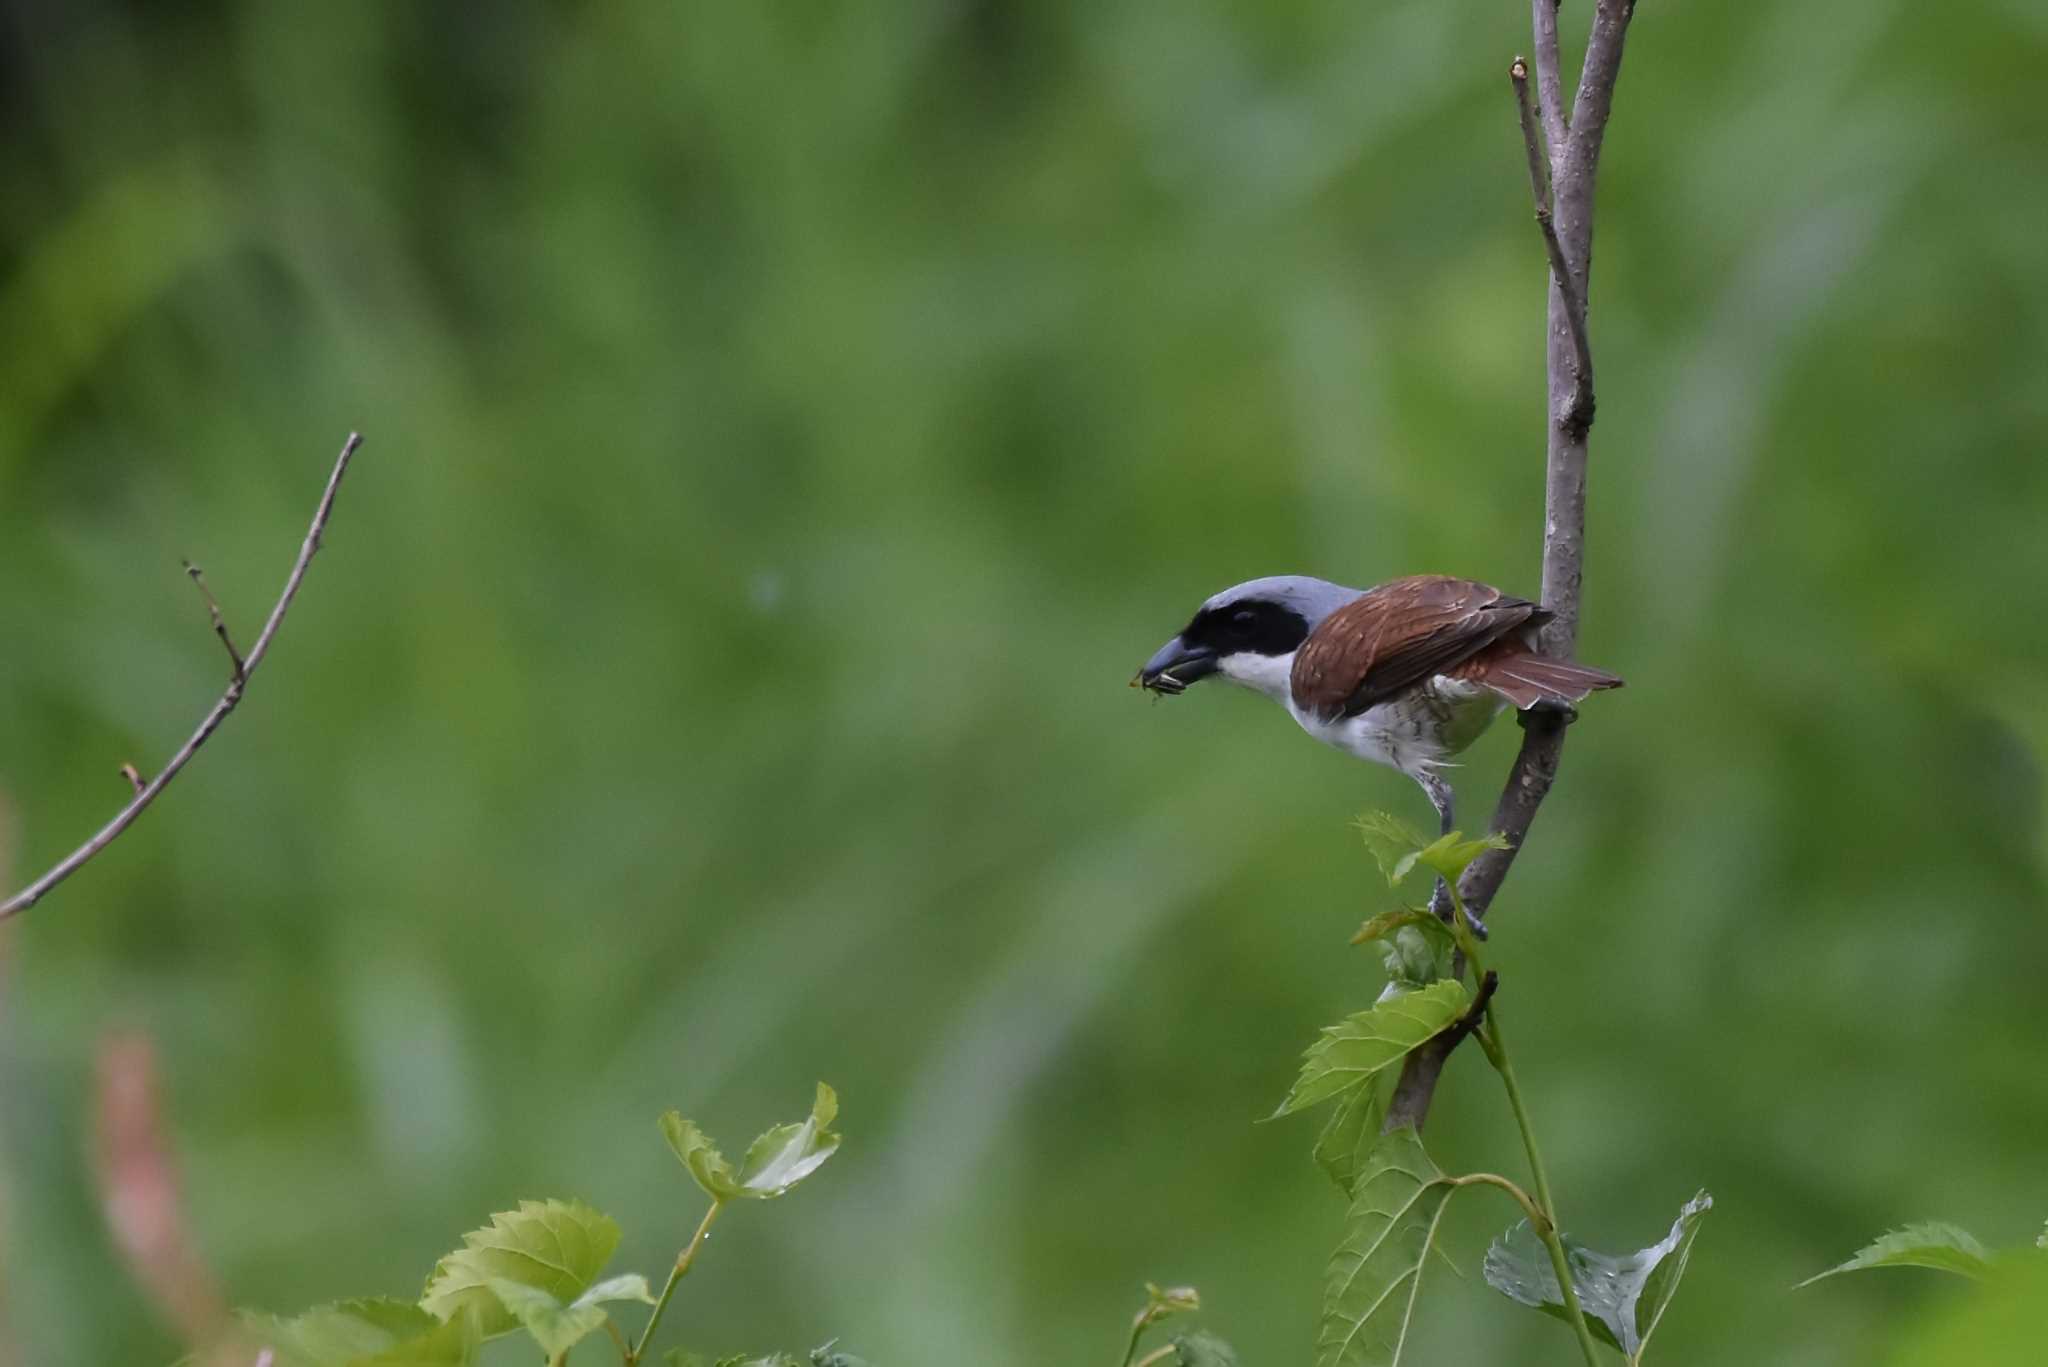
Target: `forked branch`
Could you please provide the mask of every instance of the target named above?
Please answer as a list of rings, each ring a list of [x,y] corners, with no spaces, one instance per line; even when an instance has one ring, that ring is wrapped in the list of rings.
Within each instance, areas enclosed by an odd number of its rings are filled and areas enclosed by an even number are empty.
[[[1581,594],[1588,434],[1593,417],[1592,370],[1584,307],[1590,279],[1594,184],[1634,0],[1598,0],[1576,98],[1570,111],[1563,107],[1554,0],[1532,0],[1538,111],[1529,110],[1526,65],[1518,62],[1511,72],[1552,279],[1548,297],[1548,415],[1541,603],[1554,615],[1543,633],[1543,647],[1553,655],[1568,658],[1575,648]],[[1523,740],[1489,828],[1507,839],[1507,848],[1487,852],[1467,867],[1458,893],[1471,914],[1484,919],[1556,776],[1570,713],[1540,710],[1522,714]],[[1455,1038],[1445,1034],[1409,1054],[1389,1105],[1385,1128],[1422,1127],[1439,1077]]]
[[[1518,56],[1510,66],[1511,84],[1517,100],[1531,184],[1535,217],[1549,257],[1552,284],[1562,298],[1564,315],[1572,346],[1573,384],[1559,420],[1578,429],[1590,427],[1594,411],[1593,371],[1583,292],[1574,277],[1554,223],[1552,158],[1547,153],[1529,93],[1527,64]]]
[[[234,667],[229,686],[188,739],[153,778],[137,786],[132,800],[92,837],[39,878],[0,905],[0,921],[29,908],[110,845],[148,808],[241,702],[248,681],[264,659],[319,547],[342,479],[362,439],[352,432],[339,453],[281,594],[245,658],[236,653],[213,597],[198,571],[188,563],[187,568],[207,600],[214,629],[227,649]],[[133,785],[138,777],[131,764],[122,769]]]

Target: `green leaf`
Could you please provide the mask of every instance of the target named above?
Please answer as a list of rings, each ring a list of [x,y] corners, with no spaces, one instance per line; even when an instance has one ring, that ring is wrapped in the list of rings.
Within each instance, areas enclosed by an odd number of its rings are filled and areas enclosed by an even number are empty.
[[[1328,1264],[1315,1367],[1399,1367],[1406,1351],[1422,1270],[1452,1187],[1424,1150],[1414,1128],[1404,1127],[1382,1136],[1361,1173],[1347,1218],[1345,1237]]]
[[[1421,850],[1430,842],[1416,830],[1389,812],[1374,810],[1361,814],[1354,822],[1390,886],[1398,885],[1412,868]]]
[[[864,1359],[848,1353],[835,1351],[838,1340],[834,1339],[812,1350],[809,1356],[811,1367],[870,1367],[869,1363]]]
[[[1943,1270],[1980,1281],[1988,1271],[1990,1254],[1972,1235],[1955,1226],[1938,1221],[1913,1224],[1883,1235],[1844,1262],[1798,1284],[1799,1288],[1844,1272],[1871,1268],[1913,1266]]]
[[[1411,991],[1452,977],[1451,967],[1455,943],[1448,925],[1426,912],[1424,919],[1398,928],[1379,945],[1384,968],[1390,983],[1396,990]]]
[[[529,1285],[499,1277],[490,1277],[485,1283],[502,1305],[528,1332],[549,1358],[562,1354],[606,1323],[607,1313],[595,1305],[566,1306],[545,1291]]]
[[[630,1300],[650,1305],[657,1303],[646,1279],[642,1274],[623,1274],[594,1284],[575,1300],[575,1307]]]
[[[1712,1206],[1712,1198],[1703,1190],[1684,1206],[1664,1240],[1623,1257],[1604,1254],[1563,1237],[1567,1262],[1581,1308],[1595,1336],[1623,1352],[1630,1362],[1636,1364],[1682,1279],[1701,1218]],[[1483,1272],[1487,1282],[1514,1301],[1569,1322],[1550,1253],[1525,1219],[1494,1241],[1485,1258]]]
[[[1339,1095],[1366,1082],[1459,1018],[1469,1004],[1469,993],[1462,982],[1448,978],[1414,991],[1396,994],[1322,1032],[1321,1038],[1306,1051],[1301,1072],[1274,1119]]]
[[[738,1173],[738,1196],[760,1199],[778,1197],[797,1185],[830,1158],[840,1145],[841,1137],[829,1128],[838,1110],[835,1090],[820,1081],[817,1085],[812,1111],[804,1122],[777,1126],[763,1133],[750,1145]]]
[[[739,1193],[739,1181],[732,1167],[709,1138],[691,1121],[672,1109],[662,1115],[659,1123],[667,1143],[698,1184],[714,1201],[723,1202],[731,1199]]]
[[[1367,918],[1351,939],[1350,943],[1360,945],[1385,938],[1405,926],[1420,926],[1427,922],[1442,926],[1442,922],[1424,907],[1402,907]]]
[[[2044,1232],[2035,1240],[2035,1246],[2040,1249],[2048,1250],[2048,1224],[2044,1224]]]
[[[1454,885],[1468,866],[1480,855],[1489,850],[1510,848],[1509,841],[1503,836],[1493,833],[1474,840],[1464,840],[1461,832],[1453,831],[1429,844],[1417,852],[1416,859],[1448,882]]]
[[[247,1312],[238,1315],[244,1334],[260,1347],[271,1349],[275,1367],[465,1367],[474,1360],[478,1338],[473,1316],[463,1315],[445,1324],[416,1305],[388,1299],[365,1299],[320,1306],[289,1319]]]
[[[464,1308],[475,1310],[482,1333],[489,1337],[519,1328],[519,1321],[488,1285],[494,1277],[544,1291],[558,1302],[571,1302],[591,1286],[617,1246],[621,1231],[612,1219],[580,1203],[551,1200],[522,1202],[516,1211],[494,1214],[488,1227],[464,1235],[464,1247],[443,1257],[432,1273],[420,1304],[439,1319],[451,1320]]]
[[[1357,1177],[1378,1141],[1385,1114],[1385,1100],[1382,1088],[1376,1081],[1350,1090],[1330,1116],[1313,1148],[1313,1158],[1348,1197],[1354,1194]]]
[[[1176,1351],[1176,1367],[1238,1367],[1238,1358],[1229,1344],[1211,1333],[1197,1330],[1175,1336],[1171,1341]]]
[[[1881,1361],[1888,1367],[2041,1367],[2044,1343],[2042,1309],[2048,1305],[2048,1256],[2034,1248],[2020,1248],[1997,1258],[1984,1281],[1954,1296],[1944,1297],[1888,1336],[1890,1350]]]

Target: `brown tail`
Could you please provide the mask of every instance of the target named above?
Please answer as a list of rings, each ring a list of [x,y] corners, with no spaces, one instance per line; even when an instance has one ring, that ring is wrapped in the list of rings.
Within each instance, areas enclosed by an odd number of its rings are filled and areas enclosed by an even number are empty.
[[[1517,643],[1482,653],[1450,672],[1456,677],[1486,686],[1522,711],[1544,704],[1563,706],[1575,703],[1594,691],[1621,687],[1624,681],[1617,676],[1596,669],[1531,653]]]

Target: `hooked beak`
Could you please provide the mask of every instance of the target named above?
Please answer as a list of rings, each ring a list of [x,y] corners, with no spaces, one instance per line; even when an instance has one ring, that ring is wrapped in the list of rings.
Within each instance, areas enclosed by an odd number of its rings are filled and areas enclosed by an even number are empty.
[[[1163,695],[1179,695],[1191,684],[1216,672],[1219,668],[1216,653],[1208,648],[1188,646],[1179,636],[1161,647],[1141,669],[1132,681],[1132,685]]]

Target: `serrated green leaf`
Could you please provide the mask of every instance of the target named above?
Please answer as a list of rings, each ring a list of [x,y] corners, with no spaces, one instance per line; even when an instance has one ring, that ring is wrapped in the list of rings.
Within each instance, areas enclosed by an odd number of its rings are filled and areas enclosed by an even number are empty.
[[[1230,1345],[1220,1338],[1206,1331],[1197,1330],[1175,1336],[1171,1341],[1176,1351],[1176,1367],[1238,1367],[1238,1359]]]
[[[1462,982],[1448,978],[1414,991],[1396,994],[1322,1032],[1321,1036],[1305,1053],[1302,1069],[1287,1098],[1275,1113],[1276,1118],[1339,1095],[1366,1082],[1459,1018],[1469,1004],[1469,993]]]
[[[1703,1191],[1685,1204],[1666,1237],[1650,1247],[1622,1256],[1606,1255],[1563,1236],[1567,1262],[1582,1310],[1595,1336],[1622,1351],[1631,1363],[1637,1363],[1683,1276],[1700,1221],[1713,1204],[1711,1196]],[[1482,1268],[1487,1282],[1514,1301],[1566,1321],[1570,1320],[1547,1248],[1524,1219],[1492,1243]]]
[[[1374,810],[1361,814],[1354,823],[1391,887],[1398,885],[1412,868],[1419,853],[1429,842],[1422,834],[1389,812]]]
[[[714,1201],[723,1202],[734,1198],[739,1192],[738,1178],[731,1165],[699,1127],[673,1109],[662,1114],[659,1124],[667,1143],[698,1184]]]
[[[1414,1128],[1404,1127],[1383,1135],[1361,1171],[1346,1221],[1345,1237],[1328,1264],[1316,1357],[1317,1367],[1398,1367],[1404,1360],[1422,1273],[1451,1186],[1423,1148]]]
[[[363,1299],[318,1307],[291,1318],[244,1312],[238,1316],[243,1333],[259,1347],[270,1349],[275,1367],[466,1367],[473,1360],[478,1337],[472,1316],[465,1315],[445,1324],[418,1306],[390,1299]]]
[[[591,1286],[616,1248],[621,1231],[612,1219],[580,1203],[551,1200],[522,1202],[516,1211],[496,1213],[487,1227],[464,1235],[464,1247],[443,1257],[436,1266],[420,1302],[423,1308],[438,1318],[449,1321],[465,1308],[475,1311],[482,1334],[488,1337],[518,1329],[520,1323],[488,1285],[493,1277],[542,1290],[559,1302],[571,1302]]]
[[[1799,1288],[1841,1273],[1872,1268],[1912,1266],[1932,1268],[1979,1280],[1989,1271],[1990,1254],[1973,1236],[1956,1226],[1941,1222],[1922,1222],[1887,1233],[1856,1253],[1852,1258],[1798,1284]]]
[[[1464,840],[1462,832],[1454,831],[1426,845],[1416,853],[1416,859],[1453,885],[1473,861],[1488,850],[1509,848],[1509,842],[1501,835],[1491,834],[1472,840]]]
[[[603,1325],[607,1318],[606,1311],[596,1306],[566,1306],[545,1291],[529,1285],[499,1277],[486,1279],[486,1286],[550,1358],[562,1354]]]
[[[842,1138],[829,1128],[838,1110],[835,1090],[820,1081],[817,1085],[812,1112],[803,1122],[777,1126],[763,1133],[751,1144],[739,1169],[737,1194],[747,1198],[766,1199],[781,1196],[811,1174],[836,1152]]]
[[[1326,1123],[1314,1146],[1313,1158],[1349,1198],[1354,1194],[1357,1177],[1378,1141],[1385,1114],[1384,1092],[1376,1080],[1348,1091]]]
[[[1398,991],[1411,991],[1450,978],[1455,944],[1449,927],[1433,915],[1425,914],[1425,918],[1400,927],[1379,942],[1383,966],[1392,987]]]
[[[624,1274],[593,1284],[572,1303],[576,1306],[587,1306],[630,1300],[652,1305],[656,1302],[645,1277],[640,1274]]]

